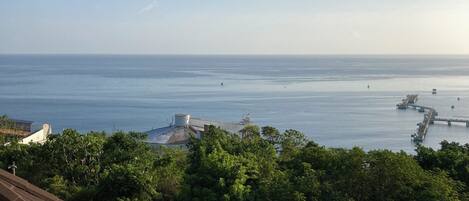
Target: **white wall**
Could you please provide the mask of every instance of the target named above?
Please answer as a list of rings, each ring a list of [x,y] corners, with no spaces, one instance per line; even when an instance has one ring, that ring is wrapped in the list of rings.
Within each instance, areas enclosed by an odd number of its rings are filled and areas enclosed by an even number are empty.
[[[47,140],[48,134],[49,136],[52,132],[51,126],[48,124],[43,124],[43,128],[40,130],[19,141],[19,143],[24,144],[29,144],[30,142],[37,143],[43,143]]]

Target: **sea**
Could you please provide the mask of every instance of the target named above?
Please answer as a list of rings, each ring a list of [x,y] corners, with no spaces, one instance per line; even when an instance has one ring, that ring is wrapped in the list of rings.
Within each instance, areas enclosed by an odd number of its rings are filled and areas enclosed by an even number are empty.
[[[294,129],[304,132],[309,139],[327,147],[349,148],[357,146],[366,150],[385,149],[412,152],[415,148],[410,136],[415,132],[417,122],[423,121],[423,114],[413,109],[399,110],[395,106],[408,94],[419,94],[419,104],[434,107],[441,117],[469,119],[469,56],[457,55],[422,55],[416,56],[382,55],[145,55],[0,55],[0,113],[16,119],[33,120],[36,124],[51,123],[54,133],[60,133],[68,127],[82,132],[95,131],[145,131],[170,125],[175,113],[185,113],[195,117],[226,122],[239,122],[246,114],[259,126],[271,125],[281,130]],[[432,125],[423,144],[437,149],[442,140],[469,143],[469,128],[464,124],[453,123],[452,127],[443,122]],[[432,89],[437,89],[437,95],[432,95]]]

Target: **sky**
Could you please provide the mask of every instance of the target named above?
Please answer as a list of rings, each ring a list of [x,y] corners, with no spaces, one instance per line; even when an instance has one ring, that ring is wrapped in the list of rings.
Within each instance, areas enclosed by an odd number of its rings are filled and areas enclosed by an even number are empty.
[[[469,0],[39,0],[0,0],[0,54],[140,54],[469,54]]]

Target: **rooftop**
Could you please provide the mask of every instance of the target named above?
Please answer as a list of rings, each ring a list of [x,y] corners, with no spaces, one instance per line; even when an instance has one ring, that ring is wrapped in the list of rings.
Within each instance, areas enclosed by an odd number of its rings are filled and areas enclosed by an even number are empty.
[[[39,188],[31,184],[27,181],[8,172],[0,168],[0,200],[5,201],[62,201],[58,197]]]
[[[182,144],[187,143],[191,135],[197,138],[200,137],[205,128],[205,125],[212,125],[223,129],[233,133],[238,133],[245,125],[249,123],[249,120],[246,118],[239,122],[223,122],[191,117],[190,115],[184,114],[175,114],[175,123],[168,126],[151,130],[146,132],[148,136],[147,143],[162,144]]]
[[[22,137],[26,137],[42,129],[43,125],[33,125],[34,122],[32,121],[16,119],[10,119],[4,120],[6,119],[0,119],[0,125],[8,125],[1,128],[0,129],[0,135],[5,135]]]

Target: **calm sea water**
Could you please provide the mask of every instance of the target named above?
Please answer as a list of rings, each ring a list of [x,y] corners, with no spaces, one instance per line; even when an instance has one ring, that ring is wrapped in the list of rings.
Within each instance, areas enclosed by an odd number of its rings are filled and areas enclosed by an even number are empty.
[[[416,127],[416,123],[423,119],[423,115],[414,110],[400,111],[394,107],[407,93],[420,93],[420,103],[435,107],[441,116],[450,117],[469,118],[469,56],[176,56],[34,55],[0,55],[0,113],[15,118],[51,123],[55,132],[60,132],[65,128],[75,128],[81,131],[98,130],[127,130],[143,131],[168,125],[174,113],[188,113],[194,116],[223,121],[239,121],[243,115],[249,113],[253,121],[260,125],[270,125],[283,129],[291,128],[301,130],[316,142],[332,147],[349,147],[358,146],[368,149],[414,150],[410,137]],[[465,143],[469,142],[469,129],[462,125],[437,124],[430,129],[425,144],[435,148],[443,139]],[[431,95],[431,88],[438,88],[438,95]]]

